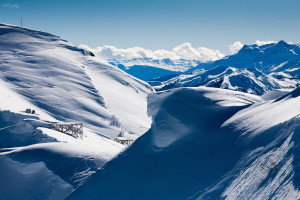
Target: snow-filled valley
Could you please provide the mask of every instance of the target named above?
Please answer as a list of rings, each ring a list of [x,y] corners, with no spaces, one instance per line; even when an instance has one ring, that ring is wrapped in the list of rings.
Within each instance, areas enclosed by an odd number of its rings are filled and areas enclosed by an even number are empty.
[[[0,23],[0,199],[81,199],[125,199],[229,199],[300,199],[300,148],[300,95],[298,66],[299,56],[298,45],[292,45],[282,42],[260,46],[245,46],[237,54],[212,62],[201,64],[186,71],[173,73],[174,68],[163,71],[161,67],[157,70],[147,66],[142,69],[137,66],[131,69],[137,78],[108,63],[98,55],[87,49],[73,44],[52,34]],[[82,136],[78,137],[54,128],[56,125],[82,123],[83,129]],[[145,79],[162,84],[154,88],[139,78],[139,74]],[[116,138],[134,142],[127,146],[119,143]],[[252,66],[260,59],[260,67]],[[148,69],[154,70],[147,74]],[[261,62],[265,63],[263,68]]]

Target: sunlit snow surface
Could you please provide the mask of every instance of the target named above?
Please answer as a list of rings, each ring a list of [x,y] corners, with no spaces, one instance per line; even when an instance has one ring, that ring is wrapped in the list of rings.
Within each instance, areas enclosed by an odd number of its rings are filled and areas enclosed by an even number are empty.
[[[36,109],[38,113],[45,113],[57,120],[66,121],[79,121],[84,123],[88,127],[112,138],[118,135],[121,129],[124,129],[126,136],[134,139],[149,129],[151,121],[146,113],[147,105],[146,96],[153,91],[149,85],[125,73],[119,69],[103,62],[96,56],[91,56],[89,51],[81,49],[62,39],[56,36],[46,33],[18,27],[0,24],[0,84],[3,85],[6,81],[4,90],[12,90],[23,97],[26,101],[21,104],[17,103],[17,99],[12,98],[10,104],[17,104],[18,106],[12,109],[19,111],[31,107]],[[120,127],[111,127],[109,124],[113,114],[119,119]],[[11,98],[2,92],[0,95],[5,99],[0,101],[0,105],[6,107],[7,98]]]

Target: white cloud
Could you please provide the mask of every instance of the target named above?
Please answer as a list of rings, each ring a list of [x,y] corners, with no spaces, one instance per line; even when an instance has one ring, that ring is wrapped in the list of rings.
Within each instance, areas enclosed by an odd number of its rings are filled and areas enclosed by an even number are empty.
[[[16,9],[20,8],[18,4],[15,4],[7,3],[2,5],[4,6],[2,7],[6,7],[11,9],[15,9],[16,7]]]
[[[164,59],[168,58],[172,60],[184,59],[189,60],[199,60],[204,62],[209,61],[214,61],[225,56],[219,50],[215,50],[203,47],[193,48],[190,43],[185,43],[175,47],[170,51],[163,49],[156,50],[154,51],[146,49],[140,47],[136,47],[125,49],[119,49],[114,46],[104,46],[96,48],[93,52],[97,53],[99,56],[108,60],[112,60],[116,59],[121,60],[125,59],[144,58],[160,59]]]
[[[215,50],[204,47],[193,48],[190,43],[185,43],[183,44],[182,44],[173,48],[172,51],[178,55],[178,56],[189,60],[193,60],[208,61],[213,61],[221,58],[224,57],[224,53],[223,55],[219,50]]]
[[[262,46],[267,44],[276,43],[279,41],[269,40],[271,41],[265,41],[255,40],[257,41],[253,44],[257,44],[258,46]]]
[[[230,44],[230,52],[233,54],[237,53],[244,45],[244,44],[239,41],[234,42],[231,46]]]

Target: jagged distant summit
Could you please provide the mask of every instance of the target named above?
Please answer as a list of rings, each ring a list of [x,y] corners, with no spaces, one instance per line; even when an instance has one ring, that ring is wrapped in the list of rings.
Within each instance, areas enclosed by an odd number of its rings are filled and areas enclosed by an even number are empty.
[[[235,54],[216,61],[211,65],[211,67],[223,65],[241,68],[255,67],[260,70],[267,71],[274,66],[278,66],[284,62],[299,58],[300,54],[300,46],[295,44],[289,44],[282,40],[277,43],[266,44],[261,46],[256,44],[252,45],[245,45],[241,48],[239,52]]]

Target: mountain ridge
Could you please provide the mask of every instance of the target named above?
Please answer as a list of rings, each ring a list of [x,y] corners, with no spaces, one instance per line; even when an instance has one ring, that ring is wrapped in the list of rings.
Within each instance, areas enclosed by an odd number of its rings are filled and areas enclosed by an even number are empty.
[[[251,93],[261,95],[274,89],[294,89],[300,82],[300,45],[289,44],[283,41],[279,41],[278,43],[267,44],[260,46],[256,44],[252,45],[244,45],[238,53],[223,58],[206,65],[199,65],[178,76],[164,82],[160,86],[156,86],[156,90],[162,90],[179,87],[196,87],[202,85],[212,87],[217,87]],[[236,80],[238,75],[240,77],[240,81]],[[248,86],[245,86],[245,81],[248,82]],[[219,70],[219,75],[214,73]]]

